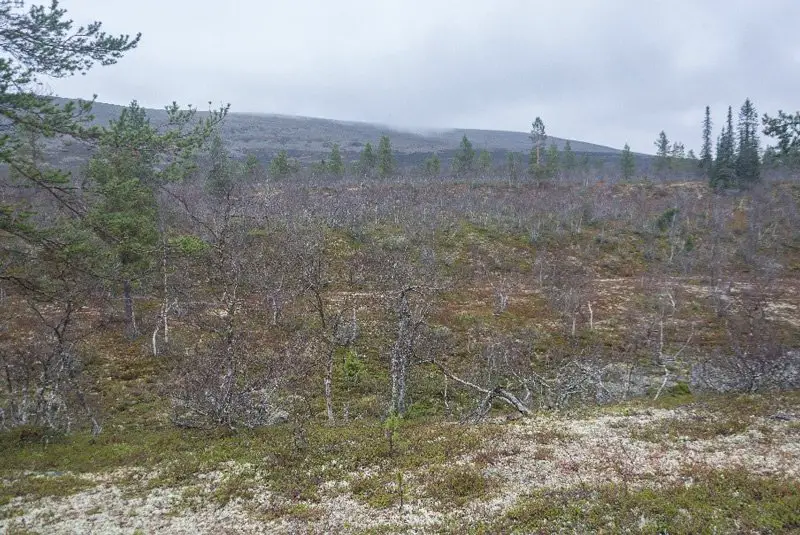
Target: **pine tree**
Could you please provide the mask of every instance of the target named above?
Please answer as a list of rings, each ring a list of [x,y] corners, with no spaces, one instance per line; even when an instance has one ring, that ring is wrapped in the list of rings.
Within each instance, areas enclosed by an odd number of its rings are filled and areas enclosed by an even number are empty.
[[[732,108],[729,106],[728,111],[726,124],[723,128],[718,140],[714,168],[710,182],[713,188],[726,188],[733,187],[737,183],[736,170],[736,153],[735,138],[733,130]]]
[[[492,157],[491,153],[484,149],[480,153],[478,159],[478,170],[482,177],[486,177],[491,173],[492,169]]]
[[[533,158],[535,153],[535,167],[541,167],[542,161],[542,154],[546,145],[547,136],[545,130],[545,125],[540,117],[536,117],[535,121],[532,123],[532,127],[530,137],[533,145],[531,154]]]
[[[263,169],[260,162],[256,156],[252,154],[248,154],[244,166],[244,173],[246,178],[251,182],[255,182],[261,180],[263,176]]]
[[[282,180],[288,178],[292,173],[292,168],[289,161],[287,151],[281,150],[272,160],[270,163],[269,170],[270,177],[274,180]]]
[[[460,176],[469,175],[474,171],[475,151],[470,141],[465,134],[463,136],[459,148],[455,155],[453,162],[453,170],[455,175]]]
[[[671,166],[671,145],[665,132],[661,131],[658,138],[654,143],[657,149],[656,155],[655,166],[656,173],[663,175]]]
[[[388,178],[394,175],[396,166],[391,146],[391,142],[389,137],[384,135],[381,138],[379,143],[377,159],[377,164],[378,176],[381,178]]]
[[[226,195],[230,190],[233,184],[233,171],[229,154],[220,135],[216,133],[212,138],[209,152],[210,160],[210,166],[206,185],[206,189],[211,195],[222,197]]]
[[[343,177],[345,173],[345,167],[340,150],[339,146],[338,144],[334,144],[331,151],[327,171],[333,176],[339,178]]]
[[[710,178],[713,168],[712,139],[712,124],[710,106],[706,106],[705,111],[705,116],[703,126],[703,142],[700,155],[700,160],[699,164],[706,176]]]
[[[425,160],[425,175],[431,178],[438,177],[441,172],[441,162],[438,154],[434,153]]]
[[[566,140],[564,148],[562,152],[562,165],[565,173],[569,176],[574,172],[577,164],[575,154],[572,149],[570,140]]]
[[[66,11],[53,2],[49,7],[32,5],[27,10],[23,1],[1,0],[0,5],[0,48],[3,52],[0,62],[0,115],[3,119],[3,132],[0,136],[0,162],[15,170],[16,177],[28,181],[30,186],[48,189],[55,200],[75,213],[81,211],[71,198],[72,188],[61,187],[69,182],[69,174],[55,168],[37,166],[23,149],[25,132],[34,132],[43,137],[68,136],[84,140],[95,139],[99,133],[98,129],[88,128],[92,102],[71,102],[63,106],[53,103],[51,98],[41,95],[41,78],[68,78],[77,74],[85,74],[96,65],[111,65],[138,45],[140,36],[111,36],[102,31],[102,23],[95,22],[85,27],[74,28],[73,21],[66,18]],[[0,203],[0,215],[3,207]]]
[[[555,143],[551,143],[546,152],[545,159],[545,173],[548,179],[555,179],[559,178],[560,160],[560,153],[556,144]]]
[[[630,181],[633,177],[635,173],[635,161],[634,156],[632,152],[628,143],[627,142],[624,146],[621,156],[621,169],[623,180]]]
[[[750,185],[760,180],[760,144],[758,134],[758,117],[755,108],[748,97],[742,106],[739,115],[738,129],[739,139],[739,149],[735,165],[737,179],[741,185]]]
[[[377,157],[370,142],[367,142],[360,155],[358,166],[359,171],[365,178],[369,178],[373,176],[377,163]]]
[[[767,136],[778,138],[778,143],[777,147],[773,149],[771,156],[773,164],[780,164],[785,165],[792,169],[800,168],[800,111],[793,114],[784,112],[779,109],[777,117],[771,117],[765,114],[762,120],[764,128],[763,133]]]

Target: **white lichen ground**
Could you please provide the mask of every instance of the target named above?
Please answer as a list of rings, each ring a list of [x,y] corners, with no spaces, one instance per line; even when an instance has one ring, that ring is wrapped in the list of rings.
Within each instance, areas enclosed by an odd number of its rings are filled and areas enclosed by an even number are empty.
[[[203,475],[199,485],[183,488],[160,488],[142,493],[144,477],[132,470],[79,476],[92,479],[98,484],[89,490],[63,498],[18,498],[0,509],[0,533],[174,534],[351,533],[377,527],[385,532],[428,533],[468,525],[479,519],[491,519],[506,512],[520,496],[537,489],[558,489],[615,482],[633,487],[692,482],[692,474],[702,473],[702,469],[739,469],[762,475],[775,475],[800,481],[800,442],[798,438],[798,414],[788,413],[779,418],[747,416],[747,429],[738,434],[706,439],[662,435],[658,430],[671,421],[713,422],[713,414],[703,414],[692,408],[674,409],[638,409],[622,415],[603,414],[578,420],[551,415],[507,424],[505,432],[468,456],[452,459],[452,464],[477,467],[494,482],[488,494],[459,508],[436,506],[413,488],[415,484],[424,485],[424,474],[407,474],[408,500],[401,512],[397,508],[375,509],[352,496],[345,481],[323,481],[320,503],[292,504],[257,488],[249,500],[234,499],[223,506],[203,499],[204,492],[211,492],[219,482],[241,471],[252,475],[254,467],[229,463],[219,471]],[[287,512],[283,516],[274,514],[275,510]]]

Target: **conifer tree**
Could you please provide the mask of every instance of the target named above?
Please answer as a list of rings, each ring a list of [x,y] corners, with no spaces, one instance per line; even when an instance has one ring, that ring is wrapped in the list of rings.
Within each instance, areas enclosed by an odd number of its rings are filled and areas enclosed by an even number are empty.
[[[705,111],[705,116],[703,124],[703,142],[700,154],[699,166],[709,179],[713,169],[712,138],[712,124],[710,106],[706,106]]]
[[[438,154],[434,153],[425,160],[425,175],[431,178],[439,176],[441,172],[441,162]]]
[[[475,151],[470,141],[465,134],[463,136],[459,148],[455,155],[453,162],[453,168],[454,174],[461,176],[470,174],[474,171],[475,157]]]
[[[373,148],[370,142],[367,142],[360,155],[358,166],[359,173],[363,175],[366,178],[373,177],[377,163],[377,157]]]
[[[507,153],[506,160],[506,170],[508,174],[510,180],[515,181],[519,178],[519,174],[522,160],[520,155],[512,151]]]
[[[777,116],[773,117],[765,114],[762,119],[764,135],[777,138],[778,140],[778,146],[772,149],[769,158],[773,164],[779,163],[787,166],[792,169],[800,168],[800,111],[793,114],[784,112],[780,109]],[[765,153],[765,160],[767,156]]]
[[[575,170],[576,166],[576,157],[574,152],[571,147],[571,143],[570,140],[566,140],[564,148],[562,152],[562,166],[565,172],[568,176],[572,174]]]
[[[214,196],[224,196],[230,189],[233,179],[233,171],[229,155],[221,137],[217,132],[212,138],[209,152],[210,160],[210,165],[206,187],[207,191]]]
[[[377,166],[378,176],[381,178],[388,178],[394,175],[396,166],[394,156],[392,151],[390,138],[385,135],[381,137],[379,144],[377,159]]]
[[[292,167],[289,161],[289,158],[286,150],[282,150],[270,161],[269,170],[270,177],[274,180],[282,180],[288,178],[292,173]]]
[[[335,177],[340,178],[345,175],[345,167],[340,150],[339,146],[338,144],[334,144],[331,151],[327,169],[330,174]]]
[[[733,187],[737,183],[736,170],[736,154],[735,137],[733,129],[732,108],[728,108],[727,120],[718,139],[715,162],[711,182],[712,187],[719,188],[726,188]]]
[[[738,145],[739,149],[735,166],[737,179],[741,185],[750,185],[760,180],[760,144],[758,134],[758,117],[754,106],[748,97],[742,106],[739,115],[738,129],[739,141]]]
[[[492,169],[492,157],[491,153],[484,149],[480,153],[478,159],[478,170],[481,175],[485,177],[491,173]]]
[[[671,166],[671,145],[665,132],[661,131],[658,138],[654,143],[657,149],[655,164],[655,169],[657,173],[662,174],[666,172]]]
[[[623,180],[630,181],[633,177],[635,173],[635,161],[634,156],[632,152],[628,143],[627,142],[624,146],[621,156],[621,169]]]
[[[545,173],[548,179],[555,179],[559,178],[560,162],[560,153],[556,144],[555,143],[551,143],[546,152],[545,161]]]
[[[540,117],[536,117],[535,121],[532,123],[532,127],[530,135],[533,147],[532,148],[532,157],[535,153],[535,167],[541,167],[543,154],[546,144],[547,137],[544,123]]]

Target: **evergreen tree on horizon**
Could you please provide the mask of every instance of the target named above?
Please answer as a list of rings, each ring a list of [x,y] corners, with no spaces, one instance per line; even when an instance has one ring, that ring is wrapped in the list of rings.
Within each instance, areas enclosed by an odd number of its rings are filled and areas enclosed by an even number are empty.
[[[727,188],[735,186],[737,181],[736,172],[736,148],[735,135],[733,129],[732,107],[728,106],[727,120],[718,139],[716,154],[712,176],[710,182],[711,186],[715,188]]]
[[[388,178],[394,175],[396,166],[391,146],[391,142],[388,136],[385,135],[381,137],[379,144],[377,158],[377,166],[378,176],[381,178]]]
[[[626,141],[621,156],[621,169],[623,180],[629,181],[632,179],[635,173],[635,158],[628,143]]]
[[[761,165],[760,156],[760,143],[758,135],[758,116],[755,108],[750,99],[747,98],[740,109],[738,125],[738,152],[735,165],[737,179],[740,185],[750,185],[760,180]]]
[[[713,168],[714,158],[713,160],[712,133],[713,123],[712,125],[710,106],[706,106],[705,111],[705,115],[703,125],[703,134],[702,132],[703,143],[701,148],[699,166],[707,177],[710,178]]]

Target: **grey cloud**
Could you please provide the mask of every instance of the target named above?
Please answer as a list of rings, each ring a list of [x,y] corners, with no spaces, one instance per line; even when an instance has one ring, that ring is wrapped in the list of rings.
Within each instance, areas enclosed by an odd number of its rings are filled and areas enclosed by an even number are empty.
[[[634,150],[649,151],[659,130],[697,150],[704,105],[712,105],[718,125],[728,104],[738,107],[748,95],[762,112],[800,108],[800,41],[793,24],[800,19],[800,4],[794,0],[612,1],[577,0],[547,3],[520,0],[470,1],[294,1],[231,0],[226,4],[205,0],[185,1],[61,0],[78,23],[99,18],[111,32],[144,32],[141,46],[115,66],[97,70],[79,79],[52,81],[53,88],[64,96],[87,96],[98,92],[100,100],[123,104],[135,97],[146,105],[159,107],[173,100],[203,106],[209,101],[232,103],[234,111],[274,112],[376,122],[406,127],[461,127],[527,130],[533,117],[542,115],[551,134],[615,146],[630,142]]]

